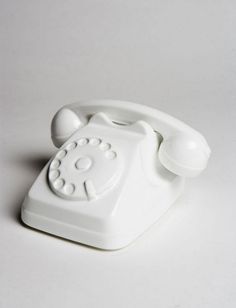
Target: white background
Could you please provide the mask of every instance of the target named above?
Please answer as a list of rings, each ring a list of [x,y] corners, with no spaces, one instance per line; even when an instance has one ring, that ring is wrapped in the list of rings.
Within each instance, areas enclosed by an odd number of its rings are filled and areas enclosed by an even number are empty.
[[[235,162],[236,140],[235,133],[236,105],[236,8],[235,1],[188,0],[184,1],[90,1],[0,1],[0,136],[1,140],[0,227],[0,307],[8,308],[17,307],[102,307],[221,308],[232,308],[236,306],[236,231]],[[200,177],[188,181],[185,193],[159,223],[154,226],[129,247],[115,252],[104,252],[50,236],[23,226],[19,219],[20,208],[25,195],[45,163],[55,150],[50,139],[50,119],[61,105],[88,98],[111,98],[138,102],[155,107],[185,121],[205,135],[212,149],[212,157],[208,168]]]

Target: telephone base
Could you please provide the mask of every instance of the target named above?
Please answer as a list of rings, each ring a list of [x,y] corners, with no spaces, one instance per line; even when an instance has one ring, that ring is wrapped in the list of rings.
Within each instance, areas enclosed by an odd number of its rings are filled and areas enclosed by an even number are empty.
[[[85,204],[81,200],[81,205],[75,204],[69,200],[65,204],[55,195],[51,195],[50,187],[43,181],[48,164],[41,173],[38,179],[29,192],[24,201],[21,212],[21,217],[24,223],[36,229],[73,241],[105,250],[115,250],[126,246],[132,242],[161,217],[181,194],[184,187],[184,178],[177,176],[170,178],[168,183],[165,178],[165,181],[159,188],[150,186],[144,187],[146,194],[135,195],[135,193],[121,193],[119,189],[104,200],[99,200]],[[37,182],[42,184],[37,186]]]

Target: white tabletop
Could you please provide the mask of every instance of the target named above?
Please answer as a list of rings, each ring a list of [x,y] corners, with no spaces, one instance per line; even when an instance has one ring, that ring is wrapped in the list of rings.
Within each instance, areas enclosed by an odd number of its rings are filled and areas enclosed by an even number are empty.
[[[0,217],[0,308],[27,307],[106,307],[231,308],[236,307],[236,232],[235,161],[236,139],[235,135],[236,99],[235,75],[236,59],[235,29],[236,25],[236,4],[232,1],[95,1],[13,1],[0,2],[0,133],[1,145],[0,168],[1,172]],[[184,121],[205,135],[212,149],[212,157],[207,170],[199,178],[188,180],[185,193],[163,218],[130,246],[122,250],[111,252],[100,251],[64,240],[27,228],[21,224],[19,217],[22,200],[42,168],[55,150],[50,139],[50,122],[53,115],[63,104],[90,98],[111,98],[138,102],[158,108]]]

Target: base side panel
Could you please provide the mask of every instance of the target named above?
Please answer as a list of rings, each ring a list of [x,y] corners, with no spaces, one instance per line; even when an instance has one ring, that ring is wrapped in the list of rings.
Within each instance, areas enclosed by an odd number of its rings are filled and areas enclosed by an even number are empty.
[[[85,228],[78,225],[71,224],[62,219],[60,220],[54,219],[50,217],[36,213],[32,210],[38,201],[32,199],[31,197],[27,196],[23,204],[21,212],[21,217],[24,223],[29,226],[54,235],[100,249],[111,250],[119,249],[128,245],[159,219],[169,208],[175,201],[182,192],[184,184],[184,181],[180,180],[173,191],[165,201],[163,205],[163,212],[161,214],[154,207],[152,211],[147,211],[147,216],[136,222],[132,228],[127,229],[125,221],[128,217],[118,217],[114,216],[110,222],[108,227],[105,232],[101,230],[101,232],[94,231],[89,228]],[[104,220],[104,226],[108,222]]]
[[[110,235],[110,236],[103,234],[80,228],[79,226],[70,225],[56,220],[50,219],[46,217],[36,214],[22,208],[21,213],[21,218],[23,222],[27,225],[31,227],[47,233],[67,239],[76,242],[86,245],[95,247],[100,249],[109,250],[114,250],[122,248],[130,244],[140,234],[134,234],[131,236],[126,234],[124,235]]]

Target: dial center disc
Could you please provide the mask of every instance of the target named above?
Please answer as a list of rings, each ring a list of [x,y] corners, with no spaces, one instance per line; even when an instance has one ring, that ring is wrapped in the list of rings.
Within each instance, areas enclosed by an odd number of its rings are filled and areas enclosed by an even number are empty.
[[[75,165],[76,169],[77,169],[82,172],[85,171],[86,171],[91,167],[92,163],[92,159],[90,157],[86,156],[85,157],[81,157],[76,161]]]

